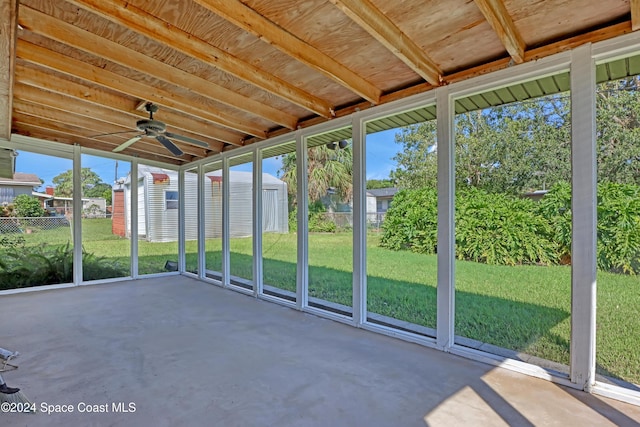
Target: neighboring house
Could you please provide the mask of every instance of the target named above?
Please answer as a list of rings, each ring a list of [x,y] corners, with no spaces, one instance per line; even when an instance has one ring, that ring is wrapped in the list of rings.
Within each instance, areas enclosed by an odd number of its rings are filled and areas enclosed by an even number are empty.
[[[13,178],[0,178],[0,204],[10,204],[19,195],[23,194],[32,195],[33,189],[41,185],[41,182],[37,175],[17,172],[13,174]]]
[[[385,215],[390,206],[393,198],[398,191],[394,186],[390,188],[374,189],[367,190],[366,194],[366,198],[367,210],[366,208],[368,222],[374,222],[378,223],[383,221]]]
[[[54,187],[46,187],[45,193],[33,192],[31,194],[39,199],[42,203],[43,208],[53,215],[58,215],[71,216],[73,211],[73,201],[72,197],[68,197],[54,196]],[[81,198],[82,204],[83,216],[91,218],[100,217],[105,217],[106,209],[106,199],[102,198]]]
[[[179,199],[178,182],[178,173],[174,171],[140,165],[138,169],[137,189],[138,195],[138,235],[151,242],[165,242],[177,240]],[[230,171],[229,207],[230,237],[246,237],[252,235],[253,178],[251,172]],[[287,184],[269,174],[263,173],[262,207],[263,215],[263,232],[288,232]],[[206,213],[205,238],[222,237],[222,171],[215,171],[205,174],[205,199],[204,204]],[[131,199],[132,183],[129,175],[120,188],[114,188],[113,207],[113,233],[128,237],[131,235],[130,203]],[[190,196],[185,198],[185,234],[187,240],[195,240],[197,236],[197,174],[185,174],[185,192]]]

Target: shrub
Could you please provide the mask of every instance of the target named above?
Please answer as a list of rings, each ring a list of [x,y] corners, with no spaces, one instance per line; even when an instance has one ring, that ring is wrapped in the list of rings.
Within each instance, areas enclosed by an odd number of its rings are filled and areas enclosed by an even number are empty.
[[[561,261],[566,262],[570,262],[571,254],[571,245],[572,239],[571,232],[572,228],[571,199],[571,186],[565,182],[560,182],[551,187],[547,194],[538,202],[535,209],[538,214],[547,220],[550,226],[550,233],[547,238],[556,242],[558,246],[558,253]]]
[[[326,217],[326,212],[320,210],[316,207],[310,204],[309,209],[308,232],[337,232],[337,225],[331,220]],[[297,232],[297,208],[289,212],[288,222],[290,232]]]
[[[336,232],[337,228],[335,222],[330,219],[328,219],[325,212],[315,212],[310,214],[308,224],[309,232]]]
[[[419,253],[431,254],[435,253],[437,244],[437,197],[436,190],[431,188],[424,188],[416,190],[402,190],[395,195],[391,206],[387,212],[382,226],[383,232],[381,239],[381,246],[394,250],[407,249]]]
[[[24,246],[24,240],[19,235],[18,238],[3,238],[0,242],[1,247],[0,253],[0,289],[10,289],[61,283],[68,283],[73,282],[73,249],[69,242],[65,245],[52,247],[46,246]],[[123,276],[127,274],[128,270],[117,263],[87,252],[83,250],[83,275],[85,280],[93,280]]]
[[[633,274],[640,274],[640,186],[611,183],[605,183],[598,186],[598,225],[597,230],[598,234],[597,257],[598,267],[603,270]]]
[[[475,188],[470,188],[460,192],[456,199],[456,256],[461,259],[492,264],[508,265],[525,264],[549,264],[556,263],[558,259],[557,245],[547,237],[552,233],[547,220],[536,213],[533,201],[503,194],[491,194]]]
[[[40,217],[45,216],[46,212],[42,206],[39,200],[35,198],[25,194],[20,195],[16,196],[13,202],[14,208],[14,212],[15,216],[20,217]]]
[[[469,260],[491,264],[509,264],[554,263],[557,259],[556,244],[546,238],[551,232],[547,221],[535,213],[533,201],[505,195],[492,194],[473,188],[462,190],[456,197],[456,256],[460,259]],[[437,246],[437,194],[435,189],[424,188],[417,190],[404,190],[395,195],[392,206],[386,214],[381,241],[382,246],[393,250],[408,249],[414,252],[429,254],[435,253]]]

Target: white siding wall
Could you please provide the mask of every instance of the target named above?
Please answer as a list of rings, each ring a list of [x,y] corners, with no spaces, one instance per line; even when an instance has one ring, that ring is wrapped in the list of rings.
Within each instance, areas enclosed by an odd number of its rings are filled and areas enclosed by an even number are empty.
[[[252,182],[242,181],[238,179],[233,179],[238,175],[232,174],[230,185],[229,205],[230,233],[230,237],[247,237],[252,235],[252,208],[253,204],[252,195]]]
[[[149,174],[145,174],[144,178],[147,190],[146,195],[146,211],[148,223],[148,233],[147,240],[154,242],[164,242],[177,241],[178,235],[178,209],[166,209],[165,191],[178,191],[178,184],[177,173],[168,174],[169,178],[168,182],[153,182],[153,177]]]

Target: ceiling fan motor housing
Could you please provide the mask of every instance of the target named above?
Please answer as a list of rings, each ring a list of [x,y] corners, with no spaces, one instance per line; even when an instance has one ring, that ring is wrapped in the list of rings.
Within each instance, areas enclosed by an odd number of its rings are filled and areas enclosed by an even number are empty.
[[[156,136],[162,134],[166,131],[166,127],[165,123],[157,120],[147,119],[143,119],[137,121],[136,125],[137,129],[143,132],[147,135],[152,136]]]

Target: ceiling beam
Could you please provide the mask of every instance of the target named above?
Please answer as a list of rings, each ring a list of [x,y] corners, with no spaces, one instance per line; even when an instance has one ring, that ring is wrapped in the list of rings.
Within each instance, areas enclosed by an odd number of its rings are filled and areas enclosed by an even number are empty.
[[[389,50],[426,81],[435,86],[440,85],[442,81],[442,71],[413,40],[403,32],[369,0],[329,0],[338,8]]]
[[[16,102],[22,101],[34,104],[33,111],[39,113],[33,115],[42,118],[54,118],[71,126],[86,129],[84,136],[90,138],[94,135],[101,135],[114,132],[131,132],[119,136],[126,139],[141,133],[131,127],[131,123],[127,119],[123,120],[121,115],[106,108],[97,106],[80,100],[55,93],[45,91],[29,86],[17,82],[15,93]],[[177,144],[186,153],[192,156],[206,157],[206,150],[179,142]]]
[[[148,113],[136,110],[131,100],[98,88],[92,88],[77,82],[65,79],[56,73],[47,73],[40,69],[31,68],[21,64],[16,64],[16,82],[83,101],[90,104],[99,109],[105,107],[119,114],[126,119],[131,127],[141,118],[148,118]],[[162,109],[159,114],[164,122],[170,125],[172,130],[179,129],[181,134],[209,143],[212,148],[221,145],[220,140],[213,139],[216,132],[229,132],[220,128],[215,128],[211,125],[193,118],[175,114],[170,109]],[[240,136],[229,133],[232,138],[242,138]]]
[[[325,118],[332,117],[333,106],[327,102],[283,80],[204,41],[154,16],[125,0],[68,0],[68,2],[98,15],[112,22],[127,28],[191,57],[230,74],[255,86]]]
[[[502,0],[474,0],[477,6],[480,10],[503,44],[515,63],[520,63],[524,62],[525,52],[525,44],[522,37],[517,29]]]
[[[155,59],[66,22],[25,6],[21,6],[19,12],[19,24],[27,30],[99,57],[131,69],[138,71],[151,77],[189,90],[194,93],[262,118],[290,129],[295,129],[297,125],[297,118],[278,109],[264,104],[248,97]],[[100,51],[96,53],[96,46],[100,46]]]
[[[17,31],[17,24],[18,0],[0,0],[0,59],[0,100],[0,138],[9,140],[11,135],[12,93],[15,59],[15,47]]]
[[[327,55],[258,13],[238,0],[195,0],[195,2],[233,24],[263,40],[286,54],[339,83],[363,98],[375,104],[379,103],[382,91],[356,73],[346,67]]]
[[[22,40],[18,40],[16,52],[18,57],[27,61],[52,70],[144,100],[181,111],[186,113],[221,125],[266,140],[266,132],[251,124],[237,120],[222,112],[216,112],[204,103],[161,89],[150,86],[83,62]],[[243,145],[242,138],[235,138],[227,142],[234,145]]]
[[[639,29],[640,29],[640,0],[630,0],[630,8],[631,16],[632,30],[635,31]]]

